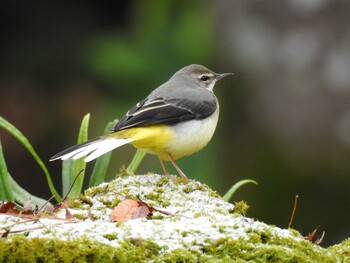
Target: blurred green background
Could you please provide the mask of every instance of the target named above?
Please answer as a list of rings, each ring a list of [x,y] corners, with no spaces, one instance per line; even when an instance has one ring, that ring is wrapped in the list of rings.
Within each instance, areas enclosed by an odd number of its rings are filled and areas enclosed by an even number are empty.
[[[49,163],[48,158],[75,143],[81,119],[87,112],[91,113],[90,138],[101,134],[107,122],[122,116],[126,111],[183,66],[194,63],[202,64],[217,72],[235,72],[234,76],[216,84],[215,91],[221,105],[221,114],[217,130],[210,144],[201,152],[177,162],[190,178],[204,182],[223,195],[238,180],[250,178],[258,181],[260,185],[245,185],[235,196],[235,201],[246,200],[251,206],[247,216],[282,227],[287,227],[296,193],[300,198],[293,226],[305,235],[318,226],[326,233],[323,246],[334,244],[350,236],[350,27],[350,2],[325,0],[257,1],[117,1],[113,2],[93,1],[24,1],[1,1],[0,16],[0,115],[12,123],[25,134],[56,177],[56,185],[60,185],[60,162]],[[46,198],[51,197],[44,175],[21,145],[5,132],[0,131],[1,139],[9,170],[16,181],[33,194]],[[109,173],[112,178],[123,165],[129,163],[135,151],[132,147],[126,146],[114,152],[112,165]],[[156,157],[147,156],[138,171],[163,173]]]

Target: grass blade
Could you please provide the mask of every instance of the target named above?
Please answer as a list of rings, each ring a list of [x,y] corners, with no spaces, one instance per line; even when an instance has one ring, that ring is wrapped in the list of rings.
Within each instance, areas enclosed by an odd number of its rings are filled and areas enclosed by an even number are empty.
[[[73,164],[74,160],[70,159],[69,159],[62,161],[62,195],[63,197],[67,195],[68,192],[71,187],[71,178],[73,174]]]
[[[20,186],[16,183],[16,181],[12,178],[10,174],[9,175],[9,179],[11,186],[13,190],[14,200],[19,203],[22,204],[26,203],[30,198],[32,201],[31,206],[39,205],[37,206],[40,207],[41,207],[47,204],[48,204],[47,200],[37,197],[31,194],[25,190]]]
[[[85,172],[86,164],[84,161],[84,158],[80,158],[80,159],[72,161],[72,168],[69,168],[69,164],[64,164],[62,165],[67,165],[67,169],[72,171],[72,172],[69,176],[69,181],[70,183],[68,188],[68,190],[71,185],[75,179],[75,178],[83,169],[83,172],[79,175],[71,189],[71,192],[69,193],[69,197],[76,197],[80,194],[82,190]],[[90,114],[86,114],[83,119],[80,128],[77,143],[79,144],[86,141],[88,138],[88,129],[90,117]],[[65,180],[68,181],[67,177],[66,179],[62,179],[63,182]],[[66,174],[62,174],[62,176],[67,176]]]
[[[146,154],[146,152],[144,150],[140,149],[138,149],[135,154],[131,162],[127,168],[127,171],[131,173],[132,174],[134,174],[136,170],[145,156]]]
[[[245,184],[249,183],[258,184],[256,181],[250,179],[247,179],[239,181],[232,186],[223,197],[224,200],[228,202],[232,197],[237,190],[242,186]]]
[[[32,146],[24,135],[16,128],[10,123],[0,116],[0,127],[4,128],[7,131],[13,136],[25,147],[35,160],[41,168],[45,174],[48,184],[50,190],[53,195],[58,202],[62,201],[61,197],[56,190],[53,183],[49,172],[45,165],[37,154]]]
[[[91,175],[89,183],[89,187],[95,186],[105,181],[106,175],[112,152],[110,152],[105,154],[97,159]],[[109,131],[117,124],[118,120],[114,120],[113,122],[109,122],[106,127],[104,131],[105,134]]]
[[[14,201],[14,197],[11,185],[9,179],[9,174],[7,168],[7,167],[3,153],[1,142],[1,139],[0,141],[0,200]]]

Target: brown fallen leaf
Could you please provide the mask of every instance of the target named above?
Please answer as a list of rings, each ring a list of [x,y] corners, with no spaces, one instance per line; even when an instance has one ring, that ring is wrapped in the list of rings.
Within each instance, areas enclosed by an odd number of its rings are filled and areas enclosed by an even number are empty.
[[[17,215],[21,212],[18,210],[14,208],[18,205],[16,203],[9,201],[10,202],[5,202],[1,203],[0,208],[0,213],[7,214],[15,214]]]
[[[22,216],[31,217],[35,217],[36,215],[36,211],[34,210],[24,210],[24,208],[14,202],[10,201],[6,202],[4,202],[0,204],[0,213],[6,214],[9,215]]]
[[[174,215],[169,212],[152,207],[145,202],[141,201],[137,201],[132,199],[126,199],[122,201],[112,210],[110,217],[111,222],[118,221],[126,221],[130,219],[140,218],[150,216],[154,213],[152,212],[158,212],[165,215],[172,216]]]
[[[8,230],[7,228],[3,233],[2,232],[0,237],[3,238],[7,238],[10,232],[9,228]]]
[[[323,242],[324,234],[325,236],[325,231],[323,231],[321,237],[319,237],[314,241],[312,241],[316,234],[318,230],[319,226],[317,227],[304,238],[309,241],[314,243],[314,244],[318,245]]]
[[[147,205],[146,205],[142,202],[137,201],[130,199],[126,199],[122,201],[112,210],[112,211],[110,215],[110,219],[112,222],[119,221],[128,221],[126,220],[144,217],[148,216],[152,214],[152,209]]]
[[[316,228],[305,237],[306,240],[311,241],[312,241],[312,240],[314,237],[319,227],[318,225]]]
[[[69,197],[67,197],[62,201],[64,202],[59,203],[56,208],[57,211],[64,209],[65,209],[65,219],[70,220],[70,219],[74,219],[74,217],[69,210],[69,207],[70,201]]]

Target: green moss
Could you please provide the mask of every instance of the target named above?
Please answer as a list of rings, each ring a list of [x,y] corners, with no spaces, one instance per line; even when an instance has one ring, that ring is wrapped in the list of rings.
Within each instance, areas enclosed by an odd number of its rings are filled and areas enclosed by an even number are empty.
[[[164,194],[165,193],[165,189],[162,187],[155,187],[154,190],[154,192],[157,192],[159,194]]]
[[[165,217],[169,217],[162,214],[158,213],[157,214],[153,214],[151,217],[152,220],[161,220],[165,218]]]
[[[91,208],[91,214],[108,220],[109,208],[115,207],[121,199],[128,197],[137,198],[136,194],[140,195],[141,200],[157,208],[161,206],[167,206],[168,201],[171,207],[176,205],[176,212],[180,216],[168,216],[157,213],[148,220],[144,219],[126,222],[120,222],[108,224],[112,228],[98,232],[93,232],[94,228],[83,230],[81,238],[71,239],[76,236],[64,228],[60,235],[56,231],[60,226],[49,227],[41,231],[51,234],[52,238],[28,238],[23,235],[16,235],[0,239],[0,262],[123,262],[203,262],[215,263],[236,262],[316,262],[349,262],[349,255],[350,239],[337,246],[325,249],[304,240],[296,230],[286,231],[241,217],[249,207],[244,201],[238,202],[234,210],[230,210],[232,206],[217,198],[217,194],[206,186],[194,181],[185,181],[181,178],[158,177],[148,181],[148,177],[134,177],[124,181],[121,177],[110,183],[108,187],[104,184],[90,189],[77,199],[72,201],[75,206],[80,207],[83,211],[77,211],[76,217],[83,216]],[[196,220],[194,227],[187,227],[184,220],[183,228],[171,223],[187,219],[182,215],[189,211],[194,215],[189,222]],[[207,232],[196,225],[209,218],[211,226]],[[138,231],[148,231],[148,235],[137,235]],[[102,239],[114,246],[99,243]],[[208,195],[216,198],[208,202]],[[192,195],[185,194],[198,191]],[[218,234],[224,237],[217,239]],[[65,239],[60,241],[56,236]],[[220,214],[218,218],[214,218],[216,214]],[[231,219],[233,224],[227,224]],[[176,226],[173,231],[170,226]],[[211,231],[216,234],[210,236]],[[91,238],[86,237],[92,233]],[[176,249],[171,250],[175,244]],[[150,238],[140,238],[146,236]]]
[[[202,212],[198,212],[193,215],[194,218],[198,218],[198,217],[202,216]]]
[[[253,229],[253,228],[246,230],[246,232],[250,238],[250,242],[256,243],[260,243],[265,244],[269,242],[272,238],[276,238],[275,237],[268,228],[269,227],[266,227],[262,229]],[[283,241],[284,239],[280,240]]]
[[[103,237],[109,240],[113,240],[117,239],[118,235],[117,237],[117,234],[113,233],[114,234],[104,234]]]
[[[245,216],[248,209],[249,209],[249,205],[244,201],[239,201],[241,202],[235,202],[234,204],[234,208],[233,212],[243,216]]]
[[[153,262],[158,263],[175,263],[173,262],[180,263],[195,263],[199,262],[198,259],[198,255],[192,251],[191,251],[184,249],[176,249],[172,251],[165,254],[160,257],[159,257]]]
[[[186,184],[185,185],[191,182],[192,181],[188,181],[188,180],[181,177],[172,177],[173,180],[176,185],[182,184]]]
[[[224,233],[226,228],[224,227],[226,226],[218,226],[218,230],[220,233]]]
[[[164,188],[157,187],[153,189],[155,190],[151,192],[146,195],[146,198],[155,202],[158,206],[167,207],[171,204],[170,200],[166,198],[164,198],[164,192],[165,192]]]
[[[350,238],[342,242],[341,244],[335,245],[329,248],[329,251],[335,255],[337,259],[337,262],[350,262]]]
[[[285,249],[283,245],[277,243],[269,242],[269,246],[257,245],[254,242],[241,240],[233,240],[229,238],[222,238],[203,247],[203,256],[200,261],[205,262],[213,258],[223,260],[241,260],[238,262],[313,262],[321,262],[325,263],[330,262],[336,262],[334,257],[327,254],[324,250],[324,253],[321,253],[310,247],[314,245],[307,242],[296,243],[294,240],[294,248],[289,250]],[[252,237],[259,239],[258,234],[256,234]]]
[[[120,247],[113,247],[96,242],[85,237],[75,240],[69,240],[63,241],[55,239],[41,238],[42,239],[34,238],[29,239],[22,235],[15,235],[10,238],[4,239],[0,239],[0,262],[116,262],[143,262],[152,260],[156,262],[250,262],[320,262],[324,263],[333,262],[348,262],[349,256],[349,240],[340,245],[332,247],[330,250],[334,252],[341,252],[336,259],[332,254],[321,248],[315,249],[311,243],[307,241],[303,241],[299,243],[293,242],[293,249],[285,249],[289,244],[280,244],[281,240],[272,240],[270,237],[265,240],[269,245],[260,244],[242,239],[236,240],[228,238],[222,238],[215,241],[208,239],[201,251],[191,248],[191,244],[187,244],[187,248],[174,250],[161,253],[162,248],[152,241],[139,238],[135,238],[124,240],[120,242]],[[103,236],[111,241],[118,238],[113,234]],[[259,239],[259,235],[256,232],[250,237]],[[183,230],[182,235],[187,236],[187,232]],[[264,236],[260,234],[260,239]]]
[[[115,224],[116,227],[120,227],[125,224],[123,223],[125,222],[120,221],[116,222],[116,226]]]
[[[105,207],[106,208],[110,208],[112,209],[118,205],[124,198],[120,199],[118,195],[114,195],[116,196],[100,196],[98,197],[98,201],[102,203]]]
[[[293,233],[293,236],[298,237],[300,236],[300,232],[292,228],[287,229],[289,230],[292,235]]]
[[[89,209],[89,207],[93,206],[92,199],[93,198],[104,204],[106,208],[114,208],[122,199],[127,198],[145,200],[145,198],[153,201],[159,207],[167,207],[172,204],[171,199],[166,196],[166,190],[170,187],[174,188],[174,182],[177,187],[181,185],[182,193],[187,194],[196,191],[200,191],[208,193],[211,197],[220,197],[217,193],[209,188],[207,185],[194,181],[187,181],[180,177],[170,177],[163,176],[158,179],[153,187],[153,191],[149,192],[146,196],[140,196],[130,195],[130,187],[136,188],[142,184],[136,185],[138,181],[134,181],[132,185],[121,188],[118,179],[107,185],[105,184],[87,189],[83,194],[71,202],[71,208],[84,209]]]
[[[138,238],[134,238],[132,239],[126,240],[121,242],[122,248],[128,258],[128,262],[143,262],[146,260],[154,259],[158,256],[160,248],[157,244],[149,240],[146,240]]]
[[[189,233],[188,231],[182,231],[181,234],[183,237],[187,237]]]
[[[0,262],[86,262],[142,262],[157,257],[160,249],[158,245],[151,241],[139,239],[131,239],[121,242],[119,248],[108,246],[86,238],[82,238],[75,240],[68,240],[64,241],[56,239],[40,238],[34,238],[28,239],[22,235],[17,235],[7,239],[0,239]],[[112,236],[108,236],[109,239],[115,238]]]
[[[160,187],[161,188],[166,187],[169,183],[169,177],[165,176],[163,176],[157,181],[156,186],[156,187]]]
[[[87,204],[88,206],[92,206],[93,205],[90,197],[86,195],[81,194],[75,199],[71,202],[70,203],[70,208],[75,208],[79,209],[83,208],[83,206]]]
[[[131,244],[135,246],[145,250],[149,250],[153,254],[158,254],[160,247],[154,242],[149,240],[145,240],[140,238],[130,238],[129,241]]]
[[[112,247],[102,245],[88,239],[82,239],[75,241],[63,241],[55,239],[42,239],[36,238],[28,239],[21,235],[11,237],[11,239],[0,239],[0,262],[110,262],[111,259],[116,261],[120,257],[116,251],[114,251]]]
[[[88,218],[85,214],[80,214],[76,213],[75,212],[74,217],[79,220],[84,220]]]
[[[105,194],[108,190],[109,192],[109,184],[102,184],[100,185],[86,189],[84,192],[85,195],[90,196],[94,196],[98,194]]]
[[[199,191],[206,192],[212,197],[220,197],[217,193],[204,184],[202,184],[196,181],[185,181],[185,183],[182,181],[178,181],[178,180],[175,182],[184,184],[182,191],[187,194],[195,191]]]

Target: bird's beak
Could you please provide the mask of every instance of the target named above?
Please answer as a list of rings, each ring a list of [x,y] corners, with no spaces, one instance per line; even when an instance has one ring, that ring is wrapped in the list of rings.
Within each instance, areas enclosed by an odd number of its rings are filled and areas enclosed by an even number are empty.
[[[216,80],[219,80],[228,76],[233,75],[233,73],[222,73],[220,74],[216,74],[216,77],[215,75]]]

